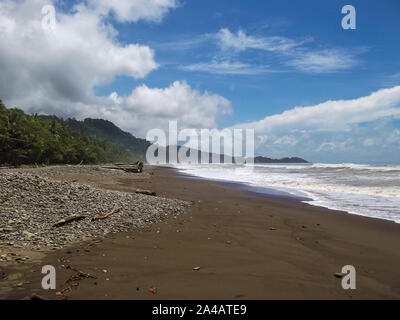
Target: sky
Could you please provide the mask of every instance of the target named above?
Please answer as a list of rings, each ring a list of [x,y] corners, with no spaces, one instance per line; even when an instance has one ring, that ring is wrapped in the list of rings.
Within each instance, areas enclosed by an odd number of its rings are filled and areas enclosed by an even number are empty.
[[[375,1],[369,0],[332,1],[318,0],[272,0],[266,1],[212,0],[88,0],[84,1],[48,0],[0,0],[0,97],[7,106],[16,106],[26,111],[82,119],[86,117],[107,119],[136,136],[145,137],[148,131],[155,128],[167,129],[169,120],[177,120],[180,128],[250,128],[255,130],[256,154],[273,157],[298,156],[314,162],[400,163],[400,2],[396,0]],[[343,6],[351,4],[356,10],[356,29],[342,29]],[[43,9],[50,5],[55,8],[54,28],[47,27],[49,12]]]

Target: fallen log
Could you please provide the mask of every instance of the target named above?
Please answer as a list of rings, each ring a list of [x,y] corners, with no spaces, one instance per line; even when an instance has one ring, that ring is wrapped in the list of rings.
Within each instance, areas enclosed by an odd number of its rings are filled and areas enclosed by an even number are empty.
[[[129,165],[125,164],[117,163],[113,165],[102,166],[101,168],[108,169],[117,170],[121,170],[128,173],[139,173],[143,172],[143,163],[141,162],[136,162],[136,163]]]
[[[79,215],[75,214],[70,216],[69,216],[62,219],[57,222],[52,226],[54,227],[58,227],[70,222],[80,220],[85,218],[87,216],[83,215]]]
[[[147,195],[154,196],[156,196],[156,192],[151,191],[147,190],[137,189],[133,191],[135,192],[135,193]]]
[[[102,216],[97,216],[93,217],[91,221],[102,220],[106,219],[107,218],[113,214],[118,212],[122,209],[120,208],[116,208],[106,214]]]
[[[104,166],[101,168],[106,169],[119,170],[124,171],[128,173],[140,173],[144,170],[142,168],[134,166]]]

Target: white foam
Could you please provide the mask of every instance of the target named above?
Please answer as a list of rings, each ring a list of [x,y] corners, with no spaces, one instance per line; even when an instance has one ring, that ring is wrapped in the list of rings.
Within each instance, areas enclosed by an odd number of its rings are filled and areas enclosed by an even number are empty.
[[[177,168],[195,176],[215,180],[231,181],[245,183],[252,186],[265,187],[287,192],[297,196],[306,196],[311,199],[308,203],[337,210],[346,211],[350,213],[390,220],[400,223],[400,165],[375,166],[356,164],[322,164],[318,163],[301,165],[281,164],[255,164],[253,171],[248,174],[238,174],[237,167],[233,165],[178,165]]]

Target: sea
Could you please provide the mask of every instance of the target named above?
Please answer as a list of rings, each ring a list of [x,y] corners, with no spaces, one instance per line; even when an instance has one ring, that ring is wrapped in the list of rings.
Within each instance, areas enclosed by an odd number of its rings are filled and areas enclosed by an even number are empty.
[[[253,189],[257,191],[276,195],[291,196],[311,205],[347,212],[353,214],[383,219],[400,223],[400,165],[388,164],[364,164],[344,163],[338,164],[315,163],[311,164],[255,164],[253,168],[227,164],[196,165],[182,164],[174,165],[177,169],[186,174],[197,177],[212,180],[234,182]]]

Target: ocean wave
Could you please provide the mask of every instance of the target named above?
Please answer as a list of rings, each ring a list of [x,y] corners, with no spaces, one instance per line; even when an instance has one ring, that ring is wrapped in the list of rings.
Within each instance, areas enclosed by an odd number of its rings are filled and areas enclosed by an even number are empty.
[[[253,186],[274,189],[295,195],[309,198],[308,203],[336,210],[345,211],[350,213],[400,222],[400,165],[367,165],[347,163],[333,164],[316,163],[303,165],[279,164],[257,164],[249,174],[237,174],[235,165],[214,165],[210,166],[204,165],[196,166],[186,165],[177,166],[178,169],[183,170],[192,175],[214,180],[220,180],[244,183]]]
[[[281,164],[255,164],[255,166],[259,167],[275,169],[281,169],[304,170],[323,169],[340,170],[361,170],[370,171],[393,172],[400,172],[400,165],[369,165],[349,163],[332,164],[322,163],[314,163],[310,164],[299,165]]]

